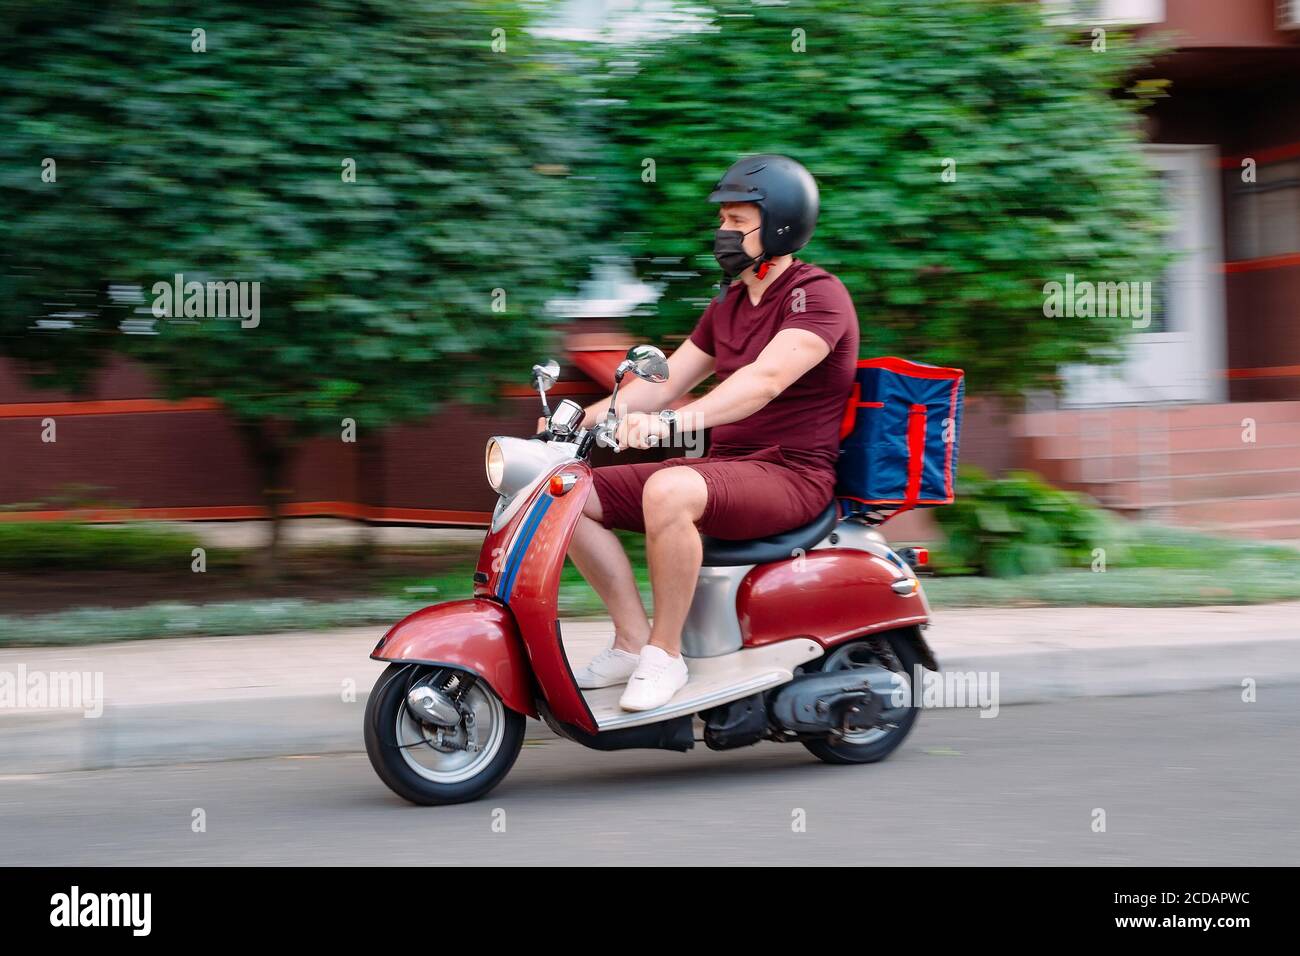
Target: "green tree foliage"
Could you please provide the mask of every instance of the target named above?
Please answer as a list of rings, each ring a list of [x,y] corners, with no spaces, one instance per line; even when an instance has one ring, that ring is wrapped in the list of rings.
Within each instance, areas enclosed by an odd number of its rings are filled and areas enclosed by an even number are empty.
[[[724,169],[740,156],[766,152],[790,154],[808,166],[821,185],[822,211],[817,233],[801,256],[839,275],[853,296],[861,323],[863,355],[893,354],[966,368],[973,391],[1010,393],[1048,383],[1063,364],[1111,359],[1131,319],[1047,319],[1043,313],[1045,283],[1071,274],[1095,281],[1158,281],[1162,264],[1160,198],[1155,178],[1141,156],[1136,97],[1116,96],[1144,52],[1112,32],[1105,52],[1093,52],[1087,41],[1042,24],[1038,3],[985,0],[800,0],[778,4],[715,0],[706,27],[620,53],[612,70],[610,124],[616,149],[611,181],[621,184],[615,209],[642,274],[667,285],[662,301],[639,320],[641,332],[664,337],[688,331],[715,290],[718,274],[709,250],[717,210],[704,199]],[[644,161],[654,160],[654,182],[643,176]]]
[[[544,303],[585,274],[592,217],[581,191],[582,172],[596,157],[582,120],[583,81],[562,58],[524,30],[534,10],[522,0],[319,0],[266,4],[228,0],[44,4],[6,0],[0,19],[0,169],[5,194],[0,269],[0,351],[34,360],[61,384],[84,378],[97,356],[119,349],[149,361],[168,395],[217,397],[246,431],[273,488],[287,448],[309,434],[338,434],[343,417],[355,420],[359,434],[427,414],[443,397],[487,398],[502,380],[518,381],[546,347]],[[122,319],[148,319],[156,283],[184,280],[260,282],[260,319],[254,328],[230,320],[156,321],[151,334],[122,335]],[[73,314],[74,329],[34,330],[49,314]],[[109,285],[140,287],[144,297],[134,303],[115,301]],[[46,157],[55,160],[53,183],[41,177]],[[346,161],[355,162],[355,182],[346,181]]]

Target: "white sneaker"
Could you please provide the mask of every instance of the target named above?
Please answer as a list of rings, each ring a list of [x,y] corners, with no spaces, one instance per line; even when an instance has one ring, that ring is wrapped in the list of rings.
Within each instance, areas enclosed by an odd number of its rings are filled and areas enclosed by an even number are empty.
[[[638,655],[611,646],[600,653],[582,669],[575,674],[578,687],[584,689],[594,689],[626,683],[636,669],[640,659]]]
[[[689,677],[687,665],[681,656],[673,656],[655,645],[647,645],[642,649],[639,661],[619,702],[621,709],[633,711],[652,710],[666,705],[687,682]]]

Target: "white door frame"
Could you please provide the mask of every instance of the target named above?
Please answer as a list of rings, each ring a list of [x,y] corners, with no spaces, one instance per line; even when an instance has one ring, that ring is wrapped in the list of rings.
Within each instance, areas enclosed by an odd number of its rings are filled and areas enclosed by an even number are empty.
[[[1062,371],[1067,384],[1061,402],[1068,406],[1182,402],[1220,402],[1226,400],[1226,342],[1223,252],[1218,155],[1216,146],[1149,144],[1143,149],[1153,167],[1179,174],[1170,181],[1178,191],[1173,243],[1184,252],[1167,269],[1166,331],[1152,332],[1133,331],[1126,344],[1127,358],[1119,365],[1108,367],[1073,366]]]

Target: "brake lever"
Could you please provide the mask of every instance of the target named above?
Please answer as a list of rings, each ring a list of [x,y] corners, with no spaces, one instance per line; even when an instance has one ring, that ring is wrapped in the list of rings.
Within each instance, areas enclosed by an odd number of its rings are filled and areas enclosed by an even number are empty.
[[[623,450],[616,440],[605,432],[601,430],[596,437],[596,443],[603,447],[611,449],[617,454]]]

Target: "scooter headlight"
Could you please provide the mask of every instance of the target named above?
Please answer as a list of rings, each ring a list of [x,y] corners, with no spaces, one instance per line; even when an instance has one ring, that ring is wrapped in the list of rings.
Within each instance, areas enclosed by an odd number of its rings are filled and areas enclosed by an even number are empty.
[[[556,464],[570,457],[572,447],[558,444],[549,445],[545,442],[508,436],[494,436],[488,440],[485,456],[485,465],[488,482],[496,492],[504,497],[512,496],[537,479]]]
[[[505,456],[500,442],[495,438],[490,438],[487,444],[485,460],[487,481],[494,491],[502,493],[501,485],[505,475]]]

